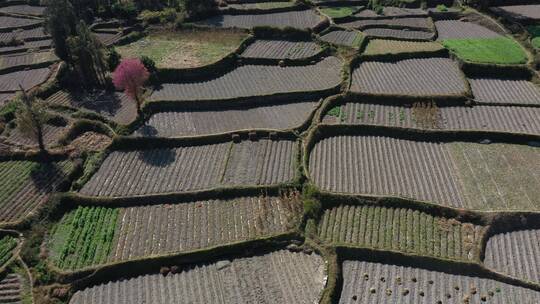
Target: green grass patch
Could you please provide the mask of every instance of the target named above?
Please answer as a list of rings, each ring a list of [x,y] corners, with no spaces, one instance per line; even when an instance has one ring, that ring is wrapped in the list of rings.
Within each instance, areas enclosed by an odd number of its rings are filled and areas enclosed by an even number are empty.
[[[479,63],[502,64],[522,64],[526,63],[528,59],[526,54],[519,44],[515,41],[509,38],[484,38],[482,39],[452,39],[444,40],[443,44],[445,47],[453,52],[460,58],[467,61]]]
[[[17,245],[17,239],[11,236],[7,235],[0,239],[0,267],[5,265],[4,264],[13,256],[13,251]]]
[[[341,18],[346,17],[352,15],[358,11],[360,7],[354,6],[342,6],[338,7],[325,7],[321,8],[321,12],[322,12],[331,18]]]
[[[527,30],[530,34],[532,37],[531,42],[534,48],[540,49],[540,25],[535,25],[533,26],[529,26],[527,29]]]

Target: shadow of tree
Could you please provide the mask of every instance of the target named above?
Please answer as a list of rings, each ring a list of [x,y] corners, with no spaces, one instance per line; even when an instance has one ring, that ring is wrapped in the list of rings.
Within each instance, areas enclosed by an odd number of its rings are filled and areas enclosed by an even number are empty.
[[[51,192],[55,191],[56,181],[65,177],[64,173],[57,163],[53,162],[43,162],[38,164],[30,171],[30,176],[33,183],[39,191],[44,192]]]
[[[156,137],[158,133],[158,132],[156,128],[150,125],[145,124],[137,130],[137,134],[144,137]]]
[[[170,149],[166,148],[167,149],[148,149],[140,151],[139,158],[144,162],[152,166],[159,167],[165,167],[170,164],[174,162],[176,158],[176,155],[174,149]]]

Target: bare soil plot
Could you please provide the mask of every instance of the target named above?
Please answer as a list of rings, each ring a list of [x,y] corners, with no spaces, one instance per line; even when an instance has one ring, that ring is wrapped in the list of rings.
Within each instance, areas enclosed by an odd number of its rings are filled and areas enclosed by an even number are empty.
[[[486,78],[470,78],[468,80],[472,89],[472,93],[476,101],[480,103],[507,104],[540,104],[540,88],[533,83],[523,79]]]
[[[160,137],[168,137],[189,136],[211,134],[228,132],[240,130],[257,129],[265,129],[282,130],[298,128],[309,119],[311,113],[315,110],[317,103],[312,101],[306,101],[302,102],[298,102],[279,104],[261,106],[257,107],[253,106],[246,106],[230,108],[216,109],[187,109],[183,111],[160,112],[152,115],[147,122],[136,131],[135,135],[141,136]]]
[[[419,17],[417,18],[405,18],[383,19],[365,19],[357,20],[345,23],[341,23],[340,25],[348,28],[353,28],[362,30],[370,28],[386,27],[397,28],[399,29],[404,28],[414,29],[427,30],[431,29],[432,23],[426,18]]]
[[[151,101],[185,101],[230,99],[243,97],[262,96],[283,93],[318,91],[334,88],[341,83],[341,75],[342,63],[337,57],[328,57],[315,64],[304,66],[296,66],[286,67],[259,65],[243,65],[219,77],[202,82],[190,83],[165,83],[150,96]]]
[[[23,287],[24,282],[24,278],[20,274],[14,273],[6,273],[0,275],[1,280],[0,281],[0,303],[15,304],[23,303],[24,285]]]
[[[50,249],[50,257],[57,266],[66,269],[77,269],[81,267],[111,262],[118,262],[153,256],[179,253],[271,236],[284,233],[298,225],[302,211],[302,204],[297,193],[278,197],[242,197],[233,199],[197,201],[173,204],[165,204],[123,208],[112,208],[102,211],[108,214],[114,214],[112,221],[96,225],[96,220],[91,220],[92,212],[85,209],[100,209],[95,207],[80,207],[64,216],[60,223],[55,227],[48,245]],[[83,259],[88,248],[95,248],[96,254],[87,259]],[[104,237],[100,237],[96,230],[105,226]],[[80,221],[81,215],[89,219],[84,222]],[[95,235],[90,241],[89,234]]]
[[[143,195],[202,190],[235,185],[251,186],[262,185],[268,185],[291,182],[295,176],[295,162],[297,146],[295,141],[289,140],[261,140],[236,143],[226,143],[189,147],[170,148],[133,151],[115,151],[108,156],[98,171],[82,189],[80,193],[84,195],[110,197]]]
[[[336,136],[321,140],[314,147],[310,157],[310,177],[318,187],[326,191],[384,196],[396,196],[437,203],[447,206],[480,210],[537,210],[540,202],[534,190],[540,188],[540,150],[524,145],[496,144],[482,144],[458,142],[446,143],[412,141],[386,137],[364,136]]]
[[[436,53],[440,52],[444,49],[439,43],[433,42],[400,41],[394,40],[378,39],[370,40],[363,54],[366,55],[388,55],[411,54],[420,52],[423,53]]]
[[[540,280],[540,230],[532,229],[528,230],[521,230],[498,234],[490,237],[487,243],[485,251],[485,258],[484,262],[485,266],[493,270],[524,280],[538,283]]]
[[[433,40],[435,36],[433,32],[428,31],[424,31],[403,29],[376,28],[369,28],[362,31],[366,36],[385,38],[407,39],[412,40]]]
[[[39,163],[28,161],[4,161],[0,163],[0,180],[4,181],[0,187],[0,222],[11,222],[21,220],[37,207],[46,202],[49,197],[72,170],[73,165],[70,161],[66,161],[55,163]]]
[[[458,275],[418,268],[387,264],[360,261],[346,260],[343,264],[343,270],[344,282],[339,303],[394,303],[398,304],[413,303],[425,304],[432,303],[491,303],[495,304],[518,303],[526,303],[531,304],[540,302],[540,292],[488,279],[464,275]]]
[[[366,61],[361,63],[359,67],[353,70],[350,92],[386,95],[440,96],[457,95],[464,95],[467,89],[464,79],[458,67],[452,60],[445,58],[425,58],[421,59],[408,59],[391,62]]]
[[[332,44],[341,45],[357,48],[360,47],[361,41],[362,43],[363,38],[362,34],[356,31],[335,30],[321,36],[320,38],[321,40]]]
[[[0,72],[7,70],[22,69],[28,68],[37,65],[42,66],[53,63],[59,60],[57,56],[51,51],[41,52],[27,53],[15,55],[6,55],[0,57]]]
[[[340,206],[325,210],[319,225],[319,236],[323,241],[334,244],[365,247],[383,250],[391,250],[420,255],[438,257],[447,259],[468,260],[474,260],[479,258],[479,252],[480,240],[485,230],[483,227],[475,225],[441,217],[435,217],[429,214],[409,209],[354,205],[340,205]]]
[[[511,20],[517,22],[521,22],[530,23],[540,21],[540,4],[530,4],[528,5],[514,5],[494,7],[490,8],[493,12]]]
[[[502,38],[503,36],[498,33],[480,25],[470,22],[466,22],[458,20],[440,20],[434,22],[438,33],[438,40],[454,39],[477,38]]]
[[[377,14],[375,11],[367,9],[363,10],[353,16],[363,18],[375,18],[380,19],[378,18],[399,17],[418,17],[422,16],[427,17],[427,11],[421,9],[409,8],[403,8],[397,7],[385,6],[383,9],[382,15]]]
[[[296,11],[262,14],[228,15],[220,15],[198,22],[196,24],[226,28],[250,28],[264,26],[283,28],[288,27],[303,29],[313,28],[321,22],[323,21],[323,17],[317,14],[312,10],[303,10],[301,11]]]
[[[8,6],[0,8],[0,13],[16,14],[21,15],[41,16],[44,14],[45,8],[44,6],[40,6],[20,5],[15,5],[11,6]]]
[[[251,44],[242,52],[241,56],[247,58],[256,58],[279,59],[288,59],[293,60],[313,57],[323,51],[320,46],[314,42],[308,41],[295,41],[273,40],[258,40]]]
[[[324,285],[325,268],[323,259],[315,254],[294,253],[282,250],[262,255],[235,259],[231,261],[226,260],[215,263],[197,265],[187,268],[176,274],[170,274],[165,277],[160,274],[151,274],[112,282],[87,288],[75,293],[69,304],[141,303],[145,302],[158,304],[179,303],[185,302],[194,303],[277,303],[306,304],[318,302]],[[104,293],[109,296],[103,298]]]
[[[52,46],[52,40],[48,39],[42,39],[44,40],[29,41],[25,41],[24,44],[15,46],[8,46],[0,47],[0,54],[3,55],[17,53],[27,52],[31,51],[40,50],[50,49]]]
[[[45,39],[50,36],[44,32],[44,27],[39,27],[28,29],[20,29],[9,32],[0,33],[0,42],[8,45],[14,40],[20,40],[24,42],[28,42],[34,40],[40,40]],[[3,48],[6,46],[2,47]]]
[[[324,115],[323,122],[328,123],[381,125],[388,126],[410,128],[454,130],[479,130],[501,132],[540,134],[540,108],[532,107],[497,106],[485,106],[481,105],[470,107],[438,107],[426,104],[416,104],[411,107],[405,107],[389,105],[371,104],[356,102],[349,102]]]
[[[48,68],[38,68],[40,69],[35,69],[19,71],[0,75],[0,92],[15,92],[20,90],[19,85],[21,85],[25,90],[30,89],[45,82],[51,74],[51,70]]]
[[[20,18],[8,16],[0,16],[0,32],[6,32],[15,30],[19,28],[23,29],[27,29],[36,27],[42,23],[43,23],[43,20],[37,19],[24,18]]]
[[[45,100],[47,102],[54,105],[76,108],[77,109],[81,108],[95,112],[119,124],[127,125],[137,118],[137,111],[135,102],[131,100],[128,96],[123,93],[118,92],[112,93],[104,91],[97,91],[94,93],[83,95],[79,95],[65,91],[58,91]]]

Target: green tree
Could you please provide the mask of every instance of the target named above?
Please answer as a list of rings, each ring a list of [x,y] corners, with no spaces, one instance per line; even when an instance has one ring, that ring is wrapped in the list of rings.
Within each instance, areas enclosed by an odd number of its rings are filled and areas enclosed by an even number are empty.
[[[27,94],[21,86],[21,93],[20,98],[22,105],[16,113],[16,123],[21,133],[34,139],[37,140],[39,148],[41,152],[46,152],[43,136],[43,126],[47,121],[48,115],[42,103],[39,102],[33,94]]]
[[[66,42],[69,36],[75,35],[76,33],[77,18],[70,0],[55,0],[53,1],[49,1],[45,13],[46,24],[45,28],[46,32],[51,35],[55,49],[56,55],[61,59],[67,62],[70,62],[68,47]]]

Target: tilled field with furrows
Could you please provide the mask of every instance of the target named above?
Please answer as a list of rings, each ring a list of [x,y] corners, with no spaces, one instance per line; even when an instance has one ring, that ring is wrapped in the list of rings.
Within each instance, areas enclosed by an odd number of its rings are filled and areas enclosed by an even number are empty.
[[[531,4],[525,5],[511,5],[495,7],[492,7],[491,10],[496,13],[513,21],[518,22],[536,22],[540,20],[540,4]]]
[[[144,303],[162,304],[175,303],[258,303],[270,300],[277,303],[309,304],[318,302],[324,285],[325,267],[322,258],[315,254],[295,253],[284,250],[280,250],[263,255],[236,259],[230,261],[226,260],[211,264],[203,264],[184,269],[178,273],[165,276],[158,274],[153,274],[115,281],[92,287],[76,292],[69,304]]]
[[[447,96],[464,95],[467,89],[465,81],[458,67],[452,60],[444,58],[428,58],[424,59],[411,59],[401,60],[394,62],[386,62],[368,61],[362,62],[358,68],[353,70],[350,91],[357,93],[392,95],[433,96]]]
[[[430,23],[428,18],[423,18],[406,18],[384,19],[369,19],[357,20],[339,24],[341,26],[349,28],[353,28],[362,30],[369,28],[387,27],[398,28],[404,28],[426,30],[430,30],[432,26],[432,23]]]
[[[41,50],[50,49],[52,46],[52,40],[50,39],[43,39],[45,40],[27,41],[23,43],[25,44],[14,46],[6,46],[0,47],[0,54],[3,55],[10,54],[27,52],[35,50]]]
[[[382,15],[375,12],[375,11],[368,9],[363,10],[353,16],[361,18],[382,19],[392,17],[397,17],[401,18],[406,17],[418,17],[422,16],[427,17],[428,13],[424,10],[415,8],[404,8],[388,6],[383,7]]]
[[[7,16],[0,16],[0,32],[6,32],[13,31],[19,28],[23,29],[27,29],[36,27],[42,23],[43,23],[43,20],[37,19],[26,18],[22,18]]]
[[[503,36],[485,27],[476,24],[471,22],[467,22],[456,20],[440,20],[434,22],[438,33],[438,40],[454,39],[477,38],[499,38],[503,37]]]
[[[540,303],[540,292],[484,278],[471,276],[450,274],[442,272],[396,265],[350,260],[345,260],[343,264],[343,287],[339,304],[350,303],[382,303],[405,304],[416,303],[420,304],[443,303],[472,303],[477,304],[481,303],[500,304],[516,303],[531,304]]]
[[[319,225],[319,236],[322,240],[332,244],[366,247],[381,250],[389,250],[448,259],[461,260],[479,260],[479,252],[480,240],[485,230],[483,227],[446,218],[433,216],[429,214],[415,210],[402,208],[391,208],[368,206],[340,205],[340,206],[325,210]]]
[[[154,91],[149,99],[153,101],[185,101],[230,99],[243,97],[262,96],[283,93],[318,91],[331,89],[338,86],[341,82],[342,63],[337,57],[328,57],[315,64],[306,66],[285,67],[257,65],[248,65],[242,66],[217,78],[203,82],[193,83],[164,83],[161,88]]]
[[[22,15],[41,16],[44,14],[45,8],[44,6],[40,6],[20,5],[15,5],[11,6],[1,7],[0,10],[1,13],[16,14]]]
[[[141,136],[160,137],[169,137],[203,135],[228,132],[240,130],[257,129],[270,129],[281,130],[297,128],[307,121],[310,115],[315,109],[317,103],[310,101],[303,102],[280,104],[256,107],[246,107],[217,110],[191,109],[186,109],[185,111],[165,112],[157,113],[152,115],[147,122],[136,131],[135,135]]]
[[[9,273],[1,279],[0,284],[0,303],[11,304],[23,304],[21,293],[22,289],[21,280],[19,274]]]
[[[51,72],[49,68],[38,68],[40,69],[35,69],[19,71],[0,75],[0,92],[13,92],[20,90],[19,84],[25,89],[30,89],[46,81],[49,76]]]
[[[359,47],[360,41],[361,43],[362,36],[359,32],[355,31],[335,30],[321,36],[320,38],[321,40],[332,44],[349,46],[350,47]]]
[[[291,27],[301,29],[308,29],[313,28],[318,24],[323,21],[323,17],[317,14],[312,10],[304,10],[300,11],[296,11],[275,13],[246,15],[221,15],[215,16],[196,23],[203,25],[227,28],[250,28],[264,26],[278,27],[280,28]]]
[[[108,156],[100,168],[80,191],[82,195],[111,197],[130,196],[202,190],[234,185],[243,186],[270,185],[291,182],[295,176],[295,162],[297,151],[297,142],[290,140],[260,140],[256,141],[244,141],[240,143],[226,143],[186,147],[155,149],[132,151],[115,151]]]
[[[374,55],[389,54],[396,55],[405,53],[412,54],[420,52],[426,53],[431,52],[431,53],[440,52],[444,49],[439,43],[433,42],[402,41],[398,40],[374,39],[369,41],[362,55]]]
[[[472,89],[472,93],[476,101],[480,103],[509,104],[529,104],[540,105],[540,88],[533,83],[526,80],[518,79],[479,78],[470,78],[468,80]]]
[[[540,230],[536,229],[530,229],[526,230],[520,230],[497,234],[489,238],[486,246],[484,263],[487,268],[524,280],[537,283],[540,282]]]
[[[241,53],[241,57],[250,58],[282,59],[289,59],[291,60],[309,58],[315,56],[321,52],[322,50],[320,46],[314,42],[308,41],[296,41],[274,40],[258,40],[251,44]]]
[[[369,28],[362,31],[365,35],[373,37],[384,38],[411,39],[409,40],[433,40],[435,36],[434,32],[426,31],[411,30],[380,28]]]
[[[0,137],[0,142],[8,143],[15,146],[28,147],[38,147],[37,139],[33,138],[29,138],[26,134],[21,133],[20,129],[16,127],[16,128],[10,130],[8,134],[3,133]],[[59,126],[48,124],[43,124],[43,139],[45,147],[50,147],[58,144],[59,140],[64,136],[67,131],[68,127],[64,126]]]

